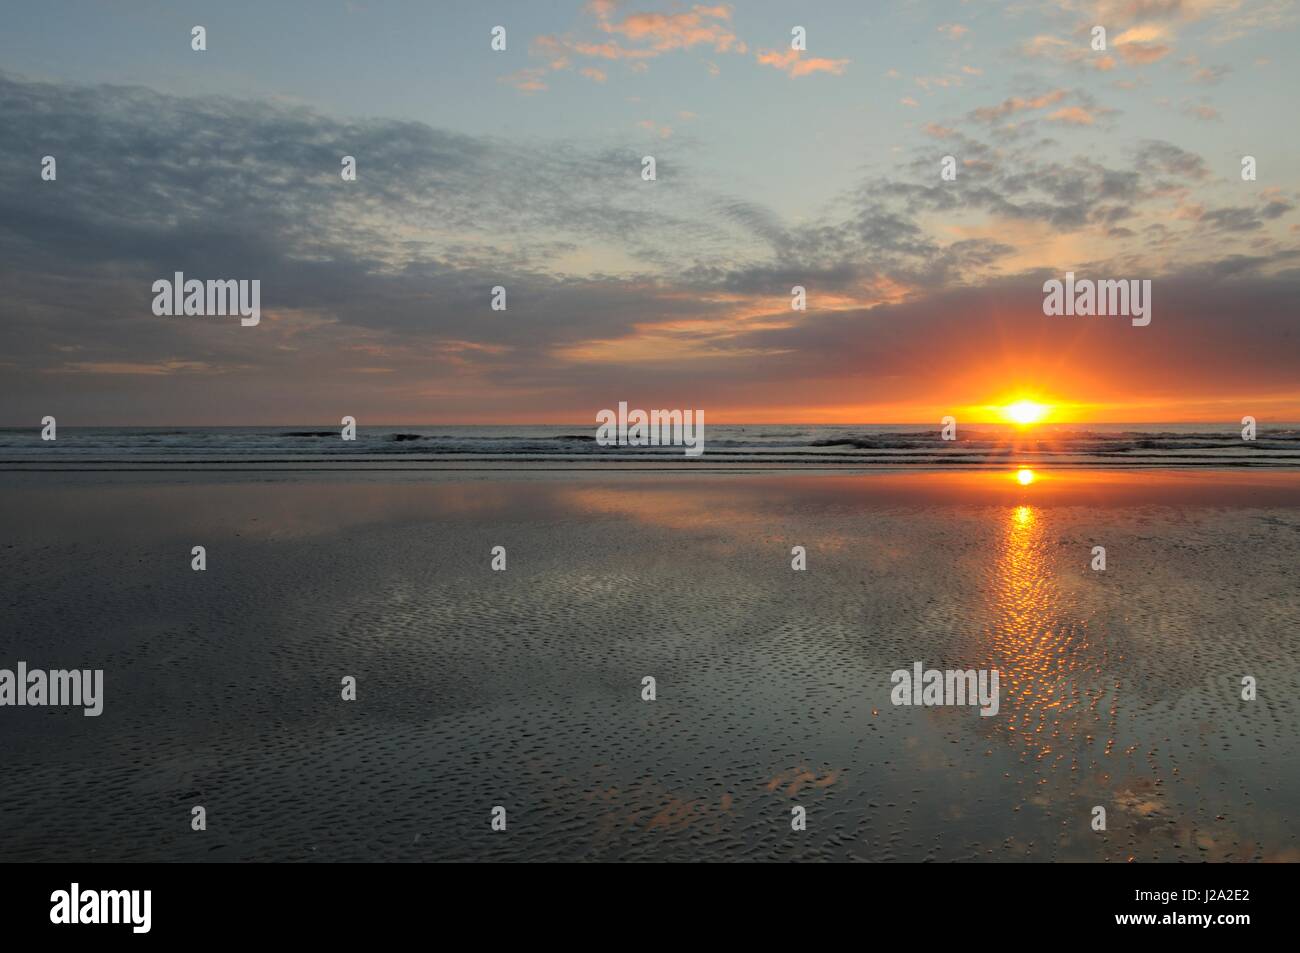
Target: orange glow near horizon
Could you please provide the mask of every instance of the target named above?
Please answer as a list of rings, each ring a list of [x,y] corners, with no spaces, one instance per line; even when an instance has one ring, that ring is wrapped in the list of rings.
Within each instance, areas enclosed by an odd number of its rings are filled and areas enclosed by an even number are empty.
[[[1032,484],[1036,479],[1036,475],[1032,469],[1022,468],[1015,475],[1017,480],[1020,485],[1025,486]]]
[[[816,426],[886,425],[937,426],[947,414],[955,416],[960,426],[992,424],[1015,429],[1032,438],[1053,428],[1093,424],[1202,424],[1237,429],[1248,407],[1263,427],[1287,426],[1300,422],[1300,394],[1246,393],[1231,397],[1124,399],[1120,393],[1106,394],[1104,401],[1064,380],[1049,388],[1032,379],[1008,377],[1000,384],[989,385],[994,369],[968,380],[956,381],[920,399],[905,396],[892,400],[854,399],[839,386],[800,395],[801,400],[779,402],[706,392],[700,396],[676,397],[677,404],[660,395],[644,396],[601,393],[584,402],[566,402],[548,408],[549,394],[521,387],[504,394],[496,404],[447,401],[456,393],[431,389],[410,402],[421,409],[381,417],[384,425],[489,424],[583,425],[592,420],[596,409],[617,405],[612,402],[627,395],[632,405],[648,408],[689,405],[704,410],[709,426],[805,425]],[[149,425],[223,425],[229,422],[214,416],[206,419],[150,420]],[[1039,411],[1023,404],[1042,407],[1042,416],[1030,423],[1023,423]],[[284,422],[270,418],[255,422],[271,427]],[[425,402],[441,411],[430,413]]]

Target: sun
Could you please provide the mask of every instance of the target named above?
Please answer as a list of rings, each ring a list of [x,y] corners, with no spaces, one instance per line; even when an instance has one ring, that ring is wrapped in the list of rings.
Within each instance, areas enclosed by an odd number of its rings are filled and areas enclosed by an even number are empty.
[[[1022,468],[1015,475],[1018,483],[1023,486],[1027,486],[1035,482],[1036,476],[1033,470],[1026,468]]]
[[[1045,418],[1049,411],[1050,407],[1031,400],[1019,400],[1000,409],[1002,413],[1006,418],[1020,426],[1027,426],[1038,422]]]

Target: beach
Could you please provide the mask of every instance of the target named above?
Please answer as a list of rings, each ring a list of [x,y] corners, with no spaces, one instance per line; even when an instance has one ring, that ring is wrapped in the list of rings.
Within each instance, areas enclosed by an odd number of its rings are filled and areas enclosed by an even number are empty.
[[[1293,470],[1042,470],[1025,486],[1010,469],[969,472],[571,472],[545,468],[532,472],[1,472],[0,667],[103,669],[103,714],[35,707],[0,709],[0,860],[174,861],[757,860],[955,861],[1271,861],[1300,859],[1300,660],[1300,474]],[[919,663],[941,669],[996,669],[1002,677],[1000,710],[893,705],[890,673]],[[1242,677],[1257,679],[1258,698],[1242,700]],[[805,547],[807,570],[792,570],[792,547]],[[206,570],[190,568],[195,545],[206,548]],[[806,809],[807,830],[791,830],[794,807]],[[206,830],[191,830],[193,807],[205,808]],[[356,678],[356,701],[340,697],[345,677]],[[1106,548],[1106,570],[1092,569],[1094,546]],[[493,547],[505,547],[505,571],[492,570]],[[490,826],[495,806],[506,808],[506,830]],[[1095,806],[1106,808],[1106,830],[1092,829]],[[644,677],[655,679],[655,700],[642,700]]]

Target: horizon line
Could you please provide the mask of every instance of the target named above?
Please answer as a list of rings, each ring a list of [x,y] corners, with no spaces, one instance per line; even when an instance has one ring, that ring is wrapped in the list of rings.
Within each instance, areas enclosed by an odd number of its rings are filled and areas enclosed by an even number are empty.
[[[1193,420],[1122,420],[1044,421],[1026,425],[1004,420],[957,418],[958,426],[977,424],[990,425],[1026,431],[1043,428],[1129,425],[1214,426],[1241,427],[1240,420],[1197,419]],[[91,424],[59,423],[60,429],[149,429],[172,428],[213,429],[307,427],[336,428],[340,424],[295,421],[272,423],[153,423],[145,424],[133,423]],[[597,427],[595,422],[558,421],[516,422],[507,421],[423,422],[358,422],[357,427],[395,428],[400,427]],[[849,427],[866,426],[943,427],[942,421],[804,421],[784,422],[755,420],[734,422],[715,422],[710,426],[725,427],[769,426],[774,427]],[[0,424],[0,430],[11,431],[40,430],[42,424]],[[1300,420],[1263,421],[1256,415],[1257,425],[1300,427]]]

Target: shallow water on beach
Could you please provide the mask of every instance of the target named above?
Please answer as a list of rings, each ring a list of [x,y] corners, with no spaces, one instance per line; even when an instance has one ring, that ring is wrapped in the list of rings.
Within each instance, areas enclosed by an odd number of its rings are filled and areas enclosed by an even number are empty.
[[[1299,662],[1300,473],[1058,473],[1019,486],[1010,473],[774,476],[551,474],[530,477],[210,478],[188,484],[127,475],[2,475],[0,667],[103,667],[107,701],[99,719],[72,709],[0,708],[0,860],[362,860],[569,859],[1086,860],[1300,860]],[[1001,677],[1000,711],[892,705],[890,674],[918,662],[935,669],[997,668]],[[207,572],[190,571],[190,546],[207,546]],[[340,700],[342,676],[358,678],[358,701]],[[208,830],[190,831],[190,808],[206,807]],[[492,806],[507,807],[507,831],[490,830]],[[807,547],[808,571],[790,570],[794,545]],[[1107,547],[1106,572],[1089,569],[1094,545]],[[507,571],[490,571],[490,551],[506,546]],[[807,831],[791,831],[792,807],[807,808]],[[1258,679],[1258,699],[1240,700],[1244,675]],[[640,700],[645,675],[656,678],[657,700]],[[1106,808],[1107,831],[1092,830],[1093,807]]]

